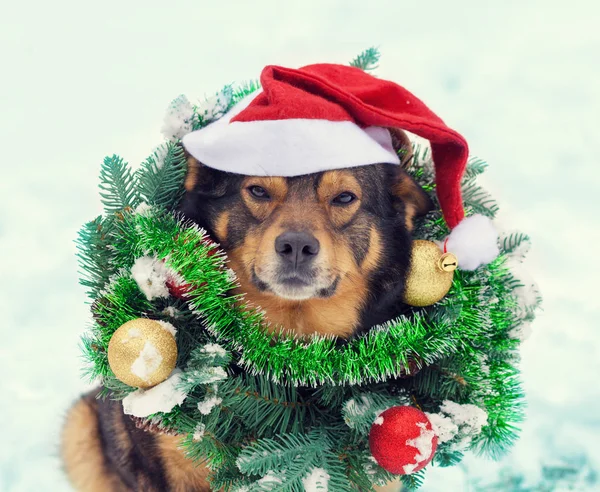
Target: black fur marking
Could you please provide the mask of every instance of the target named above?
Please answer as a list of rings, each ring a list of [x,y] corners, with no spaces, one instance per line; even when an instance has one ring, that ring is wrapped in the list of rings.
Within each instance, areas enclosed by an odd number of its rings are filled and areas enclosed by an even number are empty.
[[[135,490],[137,482],[136,475],[128,465],[128,456],[123,455],[123,452],[119,443],[120,436],[119,432],[115,427],[114,420],[123,418],[115,410],[114,402],[107,400],[98,400],[98,407],[97,405],[100,440],[102,444],[103,453],[107,464],[107,468],[115,473],[127,487]]]
[[[154,488],[151,490],[164,491],[169,490],[168,483],[162,460],[157,450],[155,437],[151,434],[136,428],[130,417],[123,413],[120,402],[105,399],[97,401],[98,422],[100,438],[104,455],[108,469],[113,471],[127,487],[137,491],[141,476],[145,478],[144,482],[153,484]],[[130,448],[128,453],[123,448],[123,438]]]
[[[138,429],[130,417],[121,412],[124,424],[131,438],[132,448],[129,454],[129,459],[132,467],[137,476],[146,475],[145,482],[150,483],[159,491],[165,490],[169,490],[168,482],[163,461],[160,455],[154,434]]]
[[[339,276],[335,278],[335,279],[330,286],[319,290],[317,295],[321,298],[323,298],[332,297],[335,293],[339,284],[340,278]]]
[[[252,281],[259,290],[263,292],[268,291],[270,290],[268,285],[264,282],[257,276],[253,268],[252,270]]]

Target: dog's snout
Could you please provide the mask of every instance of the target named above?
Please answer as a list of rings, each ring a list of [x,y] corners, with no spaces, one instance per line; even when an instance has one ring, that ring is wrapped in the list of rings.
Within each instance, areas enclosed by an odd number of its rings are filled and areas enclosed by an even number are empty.
[[[279,256],[285,261],[290,263],[295,267],[309,262],[315,258],[319,252],[320,248],[320,244],[316,237],[306,232],[289,231],[283,233],[276,238],[275,243],[275,249]]]

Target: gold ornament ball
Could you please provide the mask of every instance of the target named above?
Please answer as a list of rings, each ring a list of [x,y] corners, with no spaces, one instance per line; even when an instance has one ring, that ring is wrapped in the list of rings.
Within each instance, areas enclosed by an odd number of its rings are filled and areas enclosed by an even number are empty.
[[[149,388],[156,385],[165,380],[176,366],[177,356],[177,346],[174,336],[157,321],[144,318],[138,318],[125,323],[115,331],[108,345],[108,362],[117,379],[130,386],[141,388]]]
[[[454,272],[458,265],[456,257],[451,253],[443,253],[439,247],[433,242],[424,240],[414,240],[412,248],[410,269],[407,277],[404,295],[404,301],[411,306],[422,307],[431,305],[441,300],[448,292],[452,284]]]

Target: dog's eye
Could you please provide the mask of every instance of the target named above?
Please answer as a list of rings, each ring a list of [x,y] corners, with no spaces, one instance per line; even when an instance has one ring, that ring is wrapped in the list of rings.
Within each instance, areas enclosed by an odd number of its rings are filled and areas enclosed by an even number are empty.
[[[263,188],[259,186],[255,185],[248,187],[249,192],[255,197],[261,199],[268,199],[271,197],[270,196],[267,191]]]
[[[338,195],[332,200],[332,204],[341,205],[346,205],[352,202],[357,198],[353,193],[349,192],[343,192]]]

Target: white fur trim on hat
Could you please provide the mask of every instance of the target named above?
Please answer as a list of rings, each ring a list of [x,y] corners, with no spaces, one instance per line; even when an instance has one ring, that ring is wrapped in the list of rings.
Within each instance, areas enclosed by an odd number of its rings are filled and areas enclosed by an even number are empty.
[[[295,176],[324,171],[380,163],[400,164],[400,160],[393,148],[390,134],[387,129],[379,127],[362,128],[350,121],[333,121],[317,119],[295,119],[242,122],[229,121],[246,107],[257,94],[253,94],[240,102],[225,116],[204,128],[187,134],[182,138],[182,143],[191,155],[208,167],[232,173],[259,176]]]

